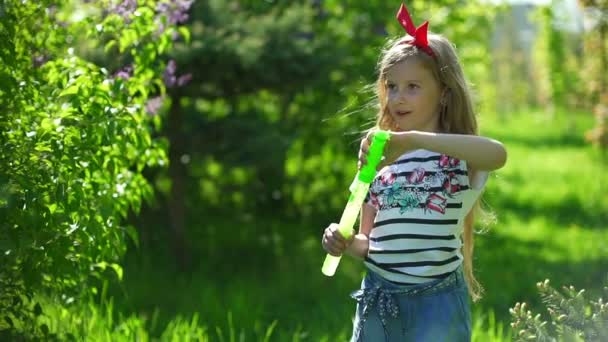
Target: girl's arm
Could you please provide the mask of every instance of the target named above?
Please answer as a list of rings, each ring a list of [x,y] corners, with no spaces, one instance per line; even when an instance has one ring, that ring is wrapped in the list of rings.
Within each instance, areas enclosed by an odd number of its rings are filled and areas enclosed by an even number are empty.
[[[359,233],[355,235],[353,240],[351,244],[345,249],[346,254],[350,255],[358,259],[363,260],[367,256],[369,247],[369,235],[373,226],[374,221],[376,213],[376,209],[369,205],[364,203],[361,209],[360,224]]]
[[[476,170],[492,171],[500,168],[504,166],[506,162],[507,156],[506,150],[502,144],[496,140],[480,136],[457,134],[448,134],[413,131],[406,132],[397,132],[395,142],[401,145],[400,150],[405,151],[415,149],[425,149],[448,155],[460,159],[465,160],[470,167]]]
[[[436,133],[416,131],[407,131],[405,132],[391,132],[391,137],[384,151],[385,158],[379,167],[379,169],[386,165],[390,164],[405,152],[417,149],[424,149],[448,155],[466,161],[470,168],[480,171],[492,171],[502,167],[506,164],[507,154],[505,148],[501,143],[493,139],[475,135],[453,134]],[[371,132],[362,141],[359,156],[359,168],[366,164],[366,158],[370,142]]]

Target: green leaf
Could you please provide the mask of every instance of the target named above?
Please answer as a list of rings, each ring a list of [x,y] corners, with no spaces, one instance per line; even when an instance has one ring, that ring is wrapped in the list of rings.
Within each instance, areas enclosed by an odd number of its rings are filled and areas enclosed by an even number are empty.
[[[133,226],[129,225],[125,227],[125,231],[137,248],[139,248],[139,239],[137,230]]]
[[[40,316],[43,313],[41,305],[38,303],[37,302],[34,308],[34,313],[36,317]]]
[[[116,273],[120,281],[121,280],[122,282],[123,274],[123,270],[122,268],[119,264],[113,263],[109,265]]]
[[[53,120],[50,118],[46,118],[44,119],[43,119],[40,125],[42,129],[46,130],[44,131],[49,131],[53,129],[54,125]]]
[[[159,54],[161,54],[169,47],[170,43],[169,37],[165,34],[164,34],[160,36],[160,40],[158,44],[158,50]]]
[[[63,90],[59,95],[59,97],[69,96],[71,95],[75,95],[79,93],[79,88],[81,88],[77,85],[73,85]]]
[[[187,44],[189,44],[191,39],[191,37],[190,30],[185,26],[180,26],[178,29],[179,33],[183,36],[186,43]]]
[[[55,203],[51,203],[53,204],[48,204],[47,207],[52,215],[53,214],[54,214],[57,208],[57,204]]]
[[[12,320],[9,316],[4,316],[4,319],[8,324],[11,328],[14,328],[14,324]]]
[[[98,267],[103,271],[109,266],[110,267],[115,271],[120,281],[121,280],[122,280],[123,275],[123,271],[122,267],[118,264],[114,263],[110,263],[103,261],[92,265]]]
[[[47,143],[39,142],[41,143],[37,143],[35,147],[35,150],[41,152],[52,152],[52,150],[50,146],[49,147]]]
[[[104,47],[104,52],[107,53],[113,48],[117,45],[117,41],[115,40],[110,40],[109,43],[108,41]]]
[[[147,88],[142,85],[139,85],[136,90],[140,92],[142,97],[147,98],[148,96],[148,92]]]

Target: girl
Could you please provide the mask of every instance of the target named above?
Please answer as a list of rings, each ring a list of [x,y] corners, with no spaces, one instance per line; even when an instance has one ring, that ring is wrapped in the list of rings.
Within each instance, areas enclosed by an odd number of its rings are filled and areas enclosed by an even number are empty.
[[[397,18],[410,37],[392,40],[381,56],[378,67],[377,94],[379,102],[376,129],[391,130],[391,137],[384,150],[384,162],[371,186],[366,202],[362,208],[359,233],[349,240],[342,238],[335,223],[326,228],[322,240],[323,248],[332,255],[349,254],[364,261],[367,271],[360,290],[351,294],[358,302],[351,341],[470,341],[471,327],[468,292],[475,301],[481,296],[481,288],[473,275],[472,265],[474,212],[489,172],[500,168],[506,163],[506,150],[500,142],[477,135],[477,125],[470,94],[453,45],[443,36],[427,33],[427,21],[416,30],[403,4]],[[359,156],[359,168],[365,163],[372,129],[362,141]]]

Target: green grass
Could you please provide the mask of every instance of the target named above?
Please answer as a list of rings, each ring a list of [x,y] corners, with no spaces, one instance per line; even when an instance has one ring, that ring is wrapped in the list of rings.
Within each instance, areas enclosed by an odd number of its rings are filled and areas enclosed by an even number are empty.
[[[195,248],[193,271],[186,273],[173,269],[167,250],[132,251],[124,262],[125,280],[111,289],[111,298],[101,304],[83,303],[66,308],[47,303],[45,311],[51,331],[73,331],[97,339],[128,340],[135,336],[140,340],[264,341],[346,341],[350,336],[355,303],[348,295],[359,286],[365,268],[359,263],[344,257],[336,276],[329,278],[321,275],[320,268],[324,255],[319,242],[322,228],[305,223],[265,219],[243,222],[227,217],[205,217],[205,223],[192,228],[192,241],[200,241],[200,248]],[[579,113],[559,113],[553,118],[541,112],[532,111],[512,115],[506,120],[489,117],[482,120],[482,133],[500,140],[507,146],[509,157],[506,167],[493,174],[484,197],[497,216],[497,223],[476,238],[475,262],[478,276],[486,290],[485,298],[473,305],[473,341],[510,341],[508,309],[518,302],[526,301],[538,312],[542,307],[534,284],[547,278],[556,286],[571,284],[597,295],[608,270],[608,246],[606,239],[608,196],[602,195],[608,188],[608,175],[598,153],[583,140],[583,133],[594,124],[591,115]],[[245,238],[221,244],[223,250],[206,243],[204,233],[209,227],[238,230],[242,224],[254,224],[259,231],[272,232],[264,243],[253,243]]]
[[[268,324],[264,324],[258,321],[254,326],[244,327],[235,320],[232,312],[228,312],[224,324],[215,325],[215,329],[209,329],[201,319],[198,313],[194,313],[188,318],[177,316],[170,320],[158,336],[151,333],[158,321],[157,316],[149,317],[135,315],[125,316],[116,313],[112,300],[101,304],[90,302],[75,306],[63,307],[47,302],[44,306],[45,314],[38,318],[38,324],[47,326],[53,335],[46,335],[50,341],[53,337],[58,340],[89,341],[170,341],[224,341],[228,342],[245,341],[259,341],[263,342],[274,341],[347,341],[349,337],[348,333],[315,335],[311,333],[302,325],[291,331],[276,333],[279,320],[275,320]],[[504,324],[497,321],[493,313],[485,314],[475,311],[473,317],[473,341],[491,341],[495,342],[510,341],[510,336]]]
[[[476,256],[479,277],[488,290],[485,298],[479,305],[496,310],[501,319],[507,319],[507,310],[517,301],[526,301],[538,307],[540,301],[535,290],[535,283],[548,278],[556,285],[574,285],[598,292],[607,274],[608,266],[608,249],[605,236],[608,225],[608,196],[602,195],[608,188],[608,174],[598,152],[586,143],[583,138],[584,132],[593,125],[593,116],[582,113],[559,113],[552,119],[546,114],[539,112],[517,114],[507,122],[487,121],[482,133],[500,140],[507,146],[509,157],[507,165],[492,177],[484,197],[498,217],[498,222],[486,233],[477,237]]]

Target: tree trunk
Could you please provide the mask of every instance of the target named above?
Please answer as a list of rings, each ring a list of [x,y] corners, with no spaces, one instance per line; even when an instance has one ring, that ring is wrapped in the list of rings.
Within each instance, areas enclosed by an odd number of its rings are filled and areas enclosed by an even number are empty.
[[[600,98],[608,91],[607,87],[608,83],[607,78],[608,80],[607,69],[608,58],[607,53],[606,40],[608,32],[608,24],[601,22],[599,30],[599,44],[600,56],[601,60],[600,67],[601,68],[600,73],[601,80],[600,81]]]
[[[181,161],[181,158],[184,153],[185,142],[184,135],[182,131],[183,123],[183,116],[180,106],[181,94],[177,90],[172,96],[171,106],[168,115],[168,136],[170,145],[169,148],[169,174],[171,181],[171,188],[168,207],[169,213],[170,231],[173,251],[178,267],[183,270],[188,269],[191,264],[190,250],[185,238],[185,223],[186,219],[185,200],[185,192],[187,180],[187,170],[185,166]]]

